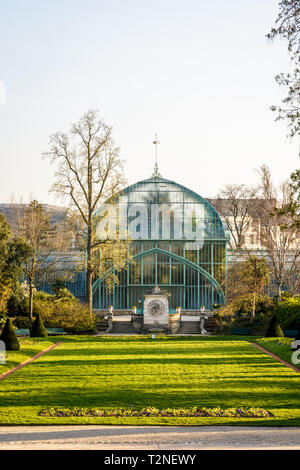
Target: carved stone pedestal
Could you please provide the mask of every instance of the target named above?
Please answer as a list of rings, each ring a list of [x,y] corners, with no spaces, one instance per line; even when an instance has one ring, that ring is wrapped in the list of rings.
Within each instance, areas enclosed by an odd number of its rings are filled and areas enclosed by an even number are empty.
[[[150,294],[144,294],[144,317],[143,322],[144,324],[143,331],[147,332],[150,329],[154,331],[156,329],[165,331],[166,333],[169,332],[169,299],[170,294],[161,291],[157,285]]]

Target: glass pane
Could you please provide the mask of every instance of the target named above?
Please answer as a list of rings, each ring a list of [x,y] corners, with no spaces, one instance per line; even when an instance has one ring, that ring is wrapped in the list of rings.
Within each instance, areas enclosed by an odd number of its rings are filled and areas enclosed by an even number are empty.
[[[143,283],[146,284],[155,284],[155,256],[153,255],[149,255],[143,258]]]
[[[155,248],[155,242],[144,242],[143,245],[143,251],[147,251],[151,249]]]
[[[141,284],[141,262],[135,262],[135,264],[131,264],[129,267],[129,284]]]
[[[157,262],[160,263],[168,263],[169,261],[169,255],[161,254],[162,253],[157,253]]]
[[[172,242],[171,245],[171,251],[179,256],[183,257],[184,251],[184,243],[174,242]]]
[[[166,251],[169,251],[170,250],[170,246],[169,242],[158,242],[157,247]]]
[[[186,248],[185,253],[185,258],[192,262],[197,263],[197,250],[187,250]]]
[[[171,283],[176,285],[181,284],[183,285],[184,281],[184,266],[181,264],[172,264],[171,267],[171,274],[172,278],[171,281],[173,282]]]
[[[169,264],[159,264],[157,268],[158,270],[158,276],[157,280],[159,285],[162,284],[169,284],[170,282],[170,278],[169,274],[170,270]]]

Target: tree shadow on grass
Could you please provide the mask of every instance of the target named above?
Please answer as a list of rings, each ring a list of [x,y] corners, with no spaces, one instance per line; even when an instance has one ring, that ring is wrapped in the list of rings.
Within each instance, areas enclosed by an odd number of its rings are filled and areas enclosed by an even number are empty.
[[[85,358],[79,359],[71,359],[72,355],[58,355],[57,359],[44,357],[36,363],[32,363],[30,367],[43,365],[44,366],[48,364],[51,368],[67,366],[76,368],[82,366],[96,367],[114,365],[143,365],[164,365],[168,364],[173,365],[201,366],[202,365],[209,367],[218,366],[240,366],[242,371],[243,368],[250,368],[254,367],[274,369],[283,368],[287,373],[294,374],[298,374],[286,366],[273,358],[265,357],[234,357],[214,356],[209,358],[200,356],[191,358],[177,357],[145,357],[141,356],[136,358],[122,357],[118,356],[114,359],[103,356],[97,357],[92,354],[87,354],[90,359]]]
[[[103,386],[103,380],[94,380],[90,377],[84,378],[81,382],[75,377],[65,377],[65,382],[58,386],[55,380],[51,381],[43,380],[43,386],[35,387],[32,381],[28,380],[28,384],[20,380],[20,387],[12,387],[0,394],[1,407],[13,407],[34,406],[48,407],[55,406],[68,407],[117,407],[121,406],[127,408],[132,404],[136,407],[150,406],[163,407],[188,407],[197,405],[213,407],[220,406],[224,408],[233,406],[237,407],[245,406],[272,408],[300,409],[300,393],[296,394],[293,388],[288,392],[285,381],[281,381],[277,384],[277,388],[272,390],[272,380],[265,382],[261,388],[257,390],[257,381],[248,382],[242,390],[240,384],[236,388],[236,381],[228,382],[225,385],[213,379],[203,384],[192,383],[188,389],[184,382],[158,382],[150,381],[145,384],[145,380],[139,383],[134,378],[134,383],[129,379],[125,382],[119,382],[118,377],[112,382]]]
[[[247,351],[251,354],[262,354],[264,353],[247,342],[229,342],[225,343],[192,342],[182,343],[178,342],[174,343],[156,343],[151,341],[135,343],[118,342],[112,343],[101,343],[97,342],[93,343],[88,341],[86,342],[72,343],[66,342],[59,345],[57,351],[69,351],[71,352],[91,350],[98,351],[104,351],[111,354],[116,351],[132,353],[141,353],[150,351],[154,354],[164,351],[172,353],[176,352],[184,354],[190,352],[197,352],[201,353],[207,351],[211,352],[216,351]]]

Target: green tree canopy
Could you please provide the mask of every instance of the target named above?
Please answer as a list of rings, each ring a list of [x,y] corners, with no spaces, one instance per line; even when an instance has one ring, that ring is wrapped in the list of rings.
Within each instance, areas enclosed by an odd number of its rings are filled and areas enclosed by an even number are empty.
[[[25,241],[20,238],[13,238],[10,227],[4,216],[0,214],[0,310],[6,310],[6,303],[11,294],[13,284],[19,277],[21,275],[23,263],[31,256],[31,248]]]

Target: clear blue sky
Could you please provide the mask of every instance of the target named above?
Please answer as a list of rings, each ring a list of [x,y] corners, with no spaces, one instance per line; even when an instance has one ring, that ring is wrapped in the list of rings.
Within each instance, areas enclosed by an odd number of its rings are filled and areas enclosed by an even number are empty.
[[[48,161],[43,161],[40,154],[48,148],[49,135],[58,130],[65,130],[89,108],[98,108],[103,119],[114,128],[114,138],[120,146],[129,183],[149,177],[154,167],[154,147],[152,143],[155,131],[160,135],[159,166],[162,174],[206,196],[215,196],[221,186],[228,183],[255,183],[257,176],[254,169],[265,163],[271,167],[277,183],[299,165],[298,144],[287,141],[285,124],[277,124],[269,107],[279,102],[283,94],[275,82],[274,75],[289,68],[290,63],[285,42],[279,40],[270,45],[265,36],[274,22],[278,6],[278,0],[216,0],[212,2],[205,0],[79,0],[7,0],[1,4],[0,21],[0,78],[6,85],[6,104],[0,105],[0,145],[1,167],[0,202],[8,202],[12,195],[17,200],[35,197],[44,202],[59,202],[47,193],[53,181],[53,169]]]

